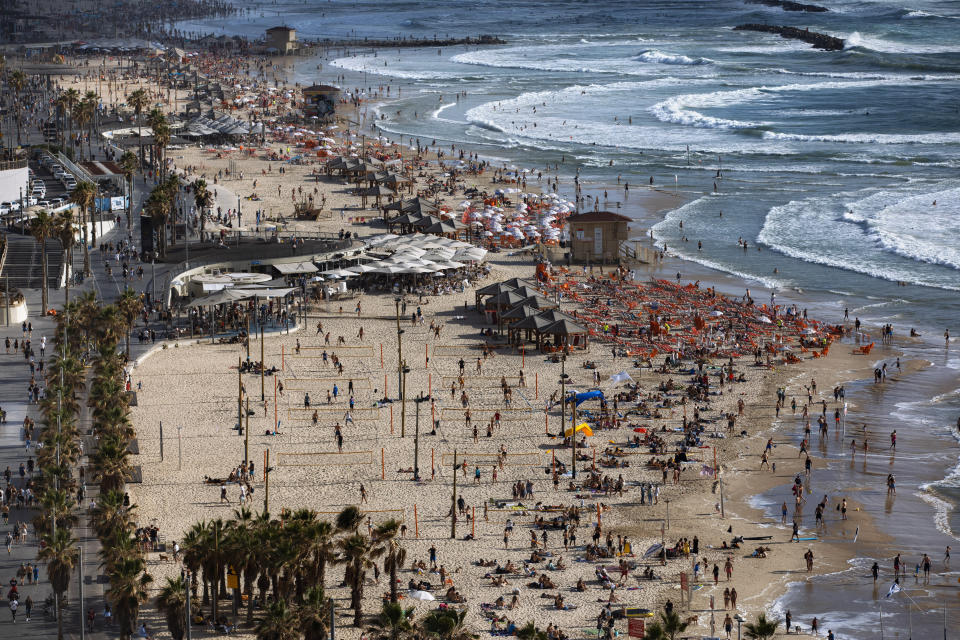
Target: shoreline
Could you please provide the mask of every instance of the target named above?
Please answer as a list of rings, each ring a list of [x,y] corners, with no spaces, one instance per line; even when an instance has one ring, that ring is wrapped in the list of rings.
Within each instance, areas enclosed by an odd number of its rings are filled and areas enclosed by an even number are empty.
[[[704,277],[702,281],[704,286],[713,281],[708,277]],[[697,266],[706,270],[704,271],[709,274],[712,270],[702,265]],[[744,504],[748,503],[751,496],[747,496],[741,500]],[[688,264],[698,264],[691,261],[687,261],[681,258],[675,258],[684,262],[688,262]],[[658,269],[648,269],[647,271],[650,273],[656,272]],[[828,362],[819,363],[825,367],[828,366]],[[697,272],[697,268],[693,268],[692,271],[695,275]],[[665,267],[662,267],[658,270],[662,272],[665,270]],[[722,272],[719,274],[714,274],[714,276],[721,275],[727,275]],[[655,213],[650,214],[655,217],[659,214],[654,212]],[[731,491],[735,491],[737,490],[731,487]],[[685,272],[685,280],[688,279]],[[776,428],[772,425],[770,425],[770,428]],[[747,599],[744,599],[744,603],[748,601]],[[837,347],[841,346],[840,342]],[[744,486],[744,490],[748,489]],[[694,278],[688,278],[691,280]],[[887,357],[893,357],[892,355]],[[817,374],[817,375],[819,379],[819,374]],[[781,484],[776,486],[782,486]],[[754,495],[760,495],[759,493]],[[827,559],[825,562],[829,562]],[[832,568],[835,565],[831,565]],[[227,184],[230,185],[229,181]],[[733,462],[738,462],[737,460]],[[686,269],[683,270],[686,271]],[[793,297],[793,295],[790,296]]]

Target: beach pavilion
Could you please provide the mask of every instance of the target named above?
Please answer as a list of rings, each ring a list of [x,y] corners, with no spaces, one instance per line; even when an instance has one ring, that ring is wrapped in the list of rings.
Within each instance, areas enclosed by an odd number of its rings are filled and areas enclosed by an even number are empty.
[[[588,329],[568,319],[564,318],[546,326],[537,331],[537,344],[539,349],[543,351],[550,350],[549,339],[553,338],[553,348],[565,348],[586,349],[588,345]]]

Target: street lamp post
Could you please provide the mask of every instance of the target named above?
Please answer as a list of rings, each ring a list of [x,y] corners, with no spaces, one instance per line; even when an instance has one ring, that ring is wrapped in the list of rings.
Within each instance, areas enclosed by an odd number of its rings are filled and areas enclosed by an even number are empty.
[[[734,616],[734,618],[737,622],[738,627],[737,631],[738,635],[738,640],[741,640],[741,627],[744,620],[740,614],[739,613]]]

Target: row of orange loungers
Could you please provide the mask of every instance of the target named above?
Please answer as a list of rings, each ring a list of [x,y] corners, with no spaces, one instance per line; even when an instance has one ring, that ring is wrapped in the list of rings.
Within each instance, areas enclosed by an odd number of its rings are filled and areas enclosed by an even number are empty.
[[[782,313],[765,305],[749,305],[706,289],[659,280],[639,284],[610,277],[583,279],[574,278],[564,271],[550,282],[543,283],[549,291],[561,293],[565,299],[583,306],[572,314],[588,328],[593,339],[620,347],[630,357],[648,359],[684,348],[706,348],[710,356],[720,358],[736,357],[755,352],[758,347],[787,362],[800,360],[794,350],[804,354],[812,352],[802,341],[820,345],[820,350],[813,349],[811,357],[820,357],[827,354],[835,334],[820,322]],[[646,327],[649,331],[638,335],[640,327]],[[869,353],[868,346],[862,352]]]

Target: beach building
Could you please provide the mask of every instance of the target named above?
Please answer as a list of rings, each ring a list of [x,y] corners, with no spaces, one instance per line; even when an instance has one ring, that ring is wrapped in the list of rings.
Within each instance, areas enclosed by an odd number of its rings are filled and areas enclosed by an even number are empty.
[[[628,239],[628,225],[631,218],[606,211],[598,211],[570,216],[568,220],[572,262],[581,263],[617,263],[620,255],[620,245]]]
[[[295,29],[285,26],[277,26],[266,30],[266,44],[268,51],[274,49],[282,55],[289,55],[295,53],[298,48]]]
[[[0,201],[5,202],[14,201],[29,195],[29,182],[28,167],[27,160],[19,160],[0,161]]]

